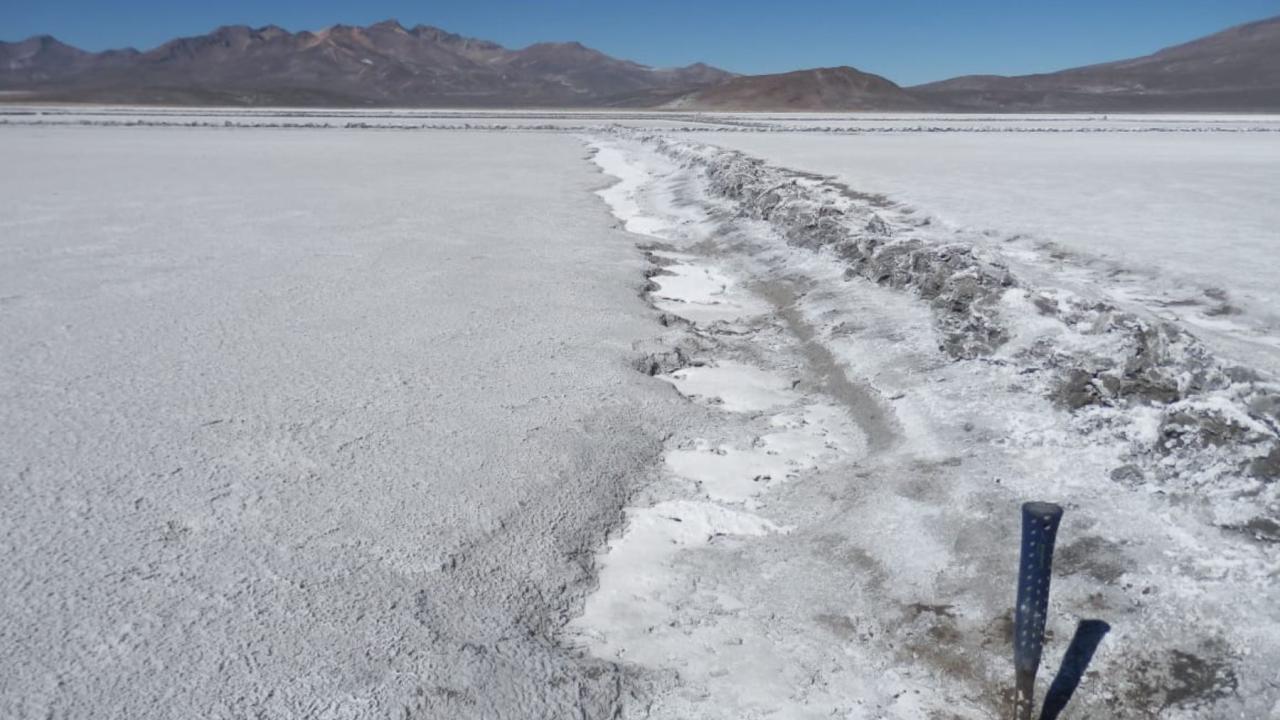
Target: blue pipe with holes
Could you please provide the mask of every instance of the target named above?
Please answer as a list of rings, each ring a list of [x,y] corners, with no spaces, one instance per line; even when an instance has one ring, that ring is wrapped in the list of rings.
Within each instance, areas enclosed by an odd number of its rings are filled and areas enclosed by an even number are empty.
[[[1057,531],[1064,510],[1058,505],[1044,502],[1027,502],[1022,507],[1022,540],[1015,612],[1014,661],[1016,671],[1014,720],[1033,720],[1034,685],[1041,658],[1048,604],[1054,547]]]

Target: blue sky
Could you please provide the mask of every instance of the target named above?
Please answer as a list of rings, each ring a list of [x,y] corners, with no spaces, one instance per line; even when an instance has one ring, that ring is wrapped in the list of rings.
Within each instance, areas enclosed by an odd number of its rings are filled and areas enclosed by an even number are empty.
[[[0,40],[16,40],[44,32],[91,51],[130,45],[144,50],[175,36],[204,33],[222,24],[278,24],[290,30],[317,29],[334,23],[365,24],[393,17],[410,26],[421,22],[516,48],[541,40],[577,40],[608,53],[652,65],[667,66],[703,61],[738,72],[759,73],[848,64],[909,85],[969,73],[1016,74],[1043,71],[1139,55],[1243,22],[1280,14],[1280,0],[864,0],[797,0],[790,2],[755,0],[629,0],[621,3],[598,0],[368,0],[359,3],[330,0],[227,0],[192,3],[170,0],[0,0]]]

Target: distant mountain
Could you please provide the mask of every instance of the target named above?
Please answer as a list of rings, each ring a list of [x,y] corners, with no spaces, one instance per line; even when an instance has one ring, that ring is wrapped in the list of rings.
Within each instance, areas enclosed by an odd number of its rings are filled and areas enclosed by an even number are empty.
[[[421,25],[408,29],[391,20],[367,27],[335,26],[320,31],[291,33],[278,27],[226,26],[206,35],[177,39],[145,52],[128,49],[89,54],[46,35],[0,45],[0,96],[6,99],[122,103],[462,107],[652,107],[730,111],[1280,111],[1280,21],[1279,17],[1243,25],[1144,57],[1043,74],[1014,77],[969,76],[907,88],[849,67],[811,69],[773,75],[739,76],[702,64],[672,69],[656,69],[612,57],[577,43],[541,43],[517,50]]]
[[[990,76],[969,76],[908,88],[911,92],[929,105],[942,109],[1016,111],[1241,111],[1280,110],[1280,17],[1242,25],[1143,57],[1043,74],[1014,77]]]
[[[701,110],[812,111],[916,110],[925,109],[925,103],[885,78],[849,67],[836,67],[803,70],[779,74],[735,77],[709,87],[694,91],[669,103],[666,107]]]
[[[149,51],[121,50],[90,54],[44,35],[15,43],[0,42],[0,89],[27,99],[135,103],[267,105],[542,106],[652,105],[734,76],[730,73],[702,64],[672,69],[656,69],[611,57],[577,43],[542,43],[518,50],[420,25],[408,30],[393,20],[366,27],[334,26],[320,31],[292,33],[278,27],[227,26],[205,35],[175,39]]]

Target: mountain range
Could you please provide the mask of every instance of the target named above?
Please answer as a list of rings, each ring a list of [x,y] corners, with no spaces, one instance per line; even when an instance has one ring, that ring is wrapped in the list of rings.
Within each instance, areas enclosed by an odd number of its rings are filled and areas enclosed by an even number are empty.
[[[40,100],[172,104],[374,106],[383,105],[477,107],[656,105],[733,75],[702,64],[672,69],[656,69],[608,56],[578,43],[539,43],[516,51],[425,25],[407,28],[392,20],[365,27],[337,25],[315,32],[292,33],[278,27],[225,26],[202,36],[178,38],[146,52],[129,49],[90,54],[45,35],[16,43],[0,43],[0,91]]]
[[[1239,26],[1139,58],[1089,66],[1052,73],[1014,77],[969,76],[913,87],[913,92],[931,104],[963,110],[992,110],[1229,111],[1280,110],[1280,16]]]
[[[700,63],[681,68],[659,69],[612,57],[575,42],[541,43],[516,50],[423,25],[407,28],[392,19],[366,27],[337,25],[315,32],[290,32],[278,27],[225,26],[205,35],[175,39],[145,52],[129,49],[89,53],[45,35],[0,44],[0,100],[197,105],[476,107],[639,107],[701,110],[836,111],[1280,111],[1280,16],[1236,27],[1139,58],[1049,73],[1014,77],[967,76],[908,88],[850,67],[822,68],[767,75],[741,76]]]

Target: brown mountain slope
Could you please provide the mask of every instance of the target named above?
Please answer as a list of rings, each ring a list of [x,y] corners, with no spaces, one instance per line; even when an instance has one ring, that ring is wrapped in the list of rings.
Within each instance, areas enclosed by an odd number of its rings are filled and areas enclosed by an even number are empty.
[[[1073,110],[1090,111],[1149,110],[1195,110],[1240,111],[1280,110],[1280,16],[1236,27],[1140,58],[1071,69],[1052,73],[1013,77],[991,76],[969,76],[913,87],[908,90],[933,106],[972,110]]]
[[[889,80],[845,66],[841,67],[812,69],[779,74],[735,77],[716,85],[695,91],[672,102],[667,107],[685,109],[735,111],[845,111],[868,110],[906,110],[923,109],[923,103]]]
[[[392,20],[365,27],[335,26],[319,31],[292,33],[278,27],[227,26],[205,35],[176,39],[143,53],[131,50],[88,54],[47,37],[0,45],[0,91],[23,92],[28,99],[195,104],[227,104],[463,106],[594,106],[664,99],[733,76],[726,72],[700,64],[674,69],[656,69],[611,57],[576,43],[542,43],[518,50],[420,25],[409,29]]]
[[[617,59],[575,43],[540,43],[517,51],[421,25],[408,29],[393,20],[366,27],[335,26],[316,32],[291,33],[277,27],[225,27],[203,36],[180,38],[143,53],[130,49],[89,54],[44,35],[15,43],[0,42],[0,94],[8,99],[195,104],[377,105],[478,107],[561,106],[628,106],[743,111],[1280,111],[1280,17],[1236,27],[1140,58],[1024,77],[970,76],[904,89],[881,77],[844,67],[741,77],[701,64],[664,71]]]

